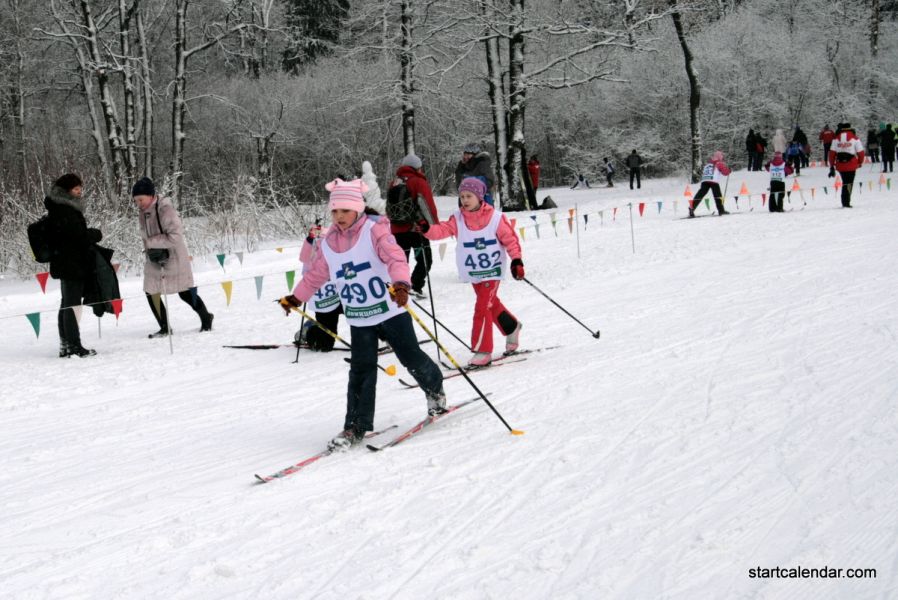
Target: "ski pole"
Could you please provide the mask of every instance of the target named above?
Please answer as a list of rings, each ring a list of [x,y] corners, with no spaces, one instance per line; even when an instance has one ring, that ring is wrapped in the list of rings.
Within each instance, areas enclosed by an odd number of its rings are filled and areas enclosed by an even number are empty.
[[[523,435],[524,431],[513,429],[502,416],[488,399],[484,393],[477,387],[466,372],[440,342],[436,338],[430,330],[417,314],[407,305],[404,308],[429,336],[441,349],[453,365],[506,427],[512,435]]]
[[[346,347],[351,349],[353,347],[349,343],[337,334],[326,327],[312,317],[299,307],[291,307],[291,310],[299,313],[336,340],[344,344]],[[392,364],[385,368],[378,364],[377,365],[378,369],[390,376],[394,376],[396,373],[396,367]],[[279,300],[275,300],[275,302],[279,302]]]
[[[165,303],[164,303],[166,323],[165,323],[168,334],[170,349],[170,354],[173,355],[172,331],[169,320],[169,308],[170,308],[167,295],[165,281],[165,271],[164,264],[160,264],[162,286]]]
[[[557,307],[592,334],[593,337],[597,339],[600,337],[600,331],[593,331],[545,293],[525,277],[522,279]]]
[[[465,342],[455,334],[452,330],[447,327],[440,321],[436,319],[435,315],[428,312],[427,309],[422,306],[416,301],[412,300],[416,307],[426,314],[428,317],[432,317],[436,323],[440,326],[451,335],[458,341],[463,344],[466,349],[473,352],[472,348]]]
[[[302,335],[305,319],[305,312],[303,315],[301,322],[300,333],[300,339],[297,341],[296,356],[295,360],[293,362],[295,365],[298,361],[300,350],[300,343],[302,339]],[[304,301],[302,308],[303,311],[305,311],[307,305]]]
[[[429,260],[427,258],[427,254],[423,245],[415,249],[416,261],[421,258],[425,265],[425,273],[428,289],[428,293],[430,300],[432,316],[434,320],[434,331],[438,338],[438,334],[435,313],[436,313],[431,283],[430,274],[431,265]],[[437,360],[440,361],[440,350],[437,344]],[[425,239],[422,235],[422,240]]]

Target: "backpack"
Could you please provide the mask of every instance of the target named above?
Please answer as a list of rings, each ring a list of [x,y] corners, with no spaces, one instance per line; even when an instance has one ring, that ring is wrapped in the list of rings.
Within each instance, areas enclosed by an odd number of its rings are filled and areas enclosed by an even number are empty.
[[[388,190],[386,200],[386,214],[390,221],[394,223],[414,223],[421,219],[420,213],[417,203],[408,190],[407,183],[405,178],[398,178]]]
[[[49,262],[54,254],[54,250],[51,244],[52,234],[50,227],[49,215],[45,215],[37,221],[27,226],[27,233],[30,246],[36,261],[43,263]]]

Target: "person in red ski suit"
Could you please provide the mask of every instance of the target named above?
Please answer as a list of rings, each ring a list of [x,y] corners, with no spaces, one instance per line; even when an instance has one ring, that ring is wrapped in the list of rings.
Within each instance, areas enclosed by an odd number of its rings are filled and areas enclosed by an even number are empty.
[[[506,271],[505,256],[511,257],[510,272],[517,281],[523,279],[525,274],[518,237],[506,216],[498,212],[484,200],[487,190],[485,184],[477,178],[469,177],[463,179],[459,187],[460,208],[448,220],[429,226],[425,221],[419,225],[427,239],[437,240],[452,236],[457,237],[456,259],[460,279],[472,283],[476,298],[471,339],[471,347],[474,353],[468,364],[472,367],[483,367],[491,364],[493,347],[493,324],[506,336],[505,355],[516,351],[519,345],[520,321],[510,313],[498,297],[498,287]]]

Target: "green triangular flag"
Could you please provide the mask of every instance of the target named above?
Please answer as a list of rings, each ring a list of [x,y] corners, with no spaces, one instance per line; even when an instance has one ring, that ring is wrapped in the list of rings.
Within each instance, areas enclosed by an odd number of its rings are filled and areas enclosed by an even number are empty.
[[[889,189],[890,191],[891,179],[892,178],[888,178],[886,181],[887,189]]]
[[[826,186],[823,187],[824,193],[828,195],[828,190]]]
[[[707,196],[704,200],[706,207],[706,209],[710,210],[710,206],[709,199]]]
[[[295,271],[291,270],[286,272],[286,279],[289,292],[292,292],[294,285]]]
[[[39,338],[40,330],[40,312],[32,313],[26,315],[32,326],[35,332],[37,338]]]
[[[257,300],[261,299],[261,295],[263,283],[263,276],[256,276],[255,278],[255,282],[257,294]]]
[[[226,255],[224,254],[217,254],[216,257],[222,268],[224,268],[224,263]]]

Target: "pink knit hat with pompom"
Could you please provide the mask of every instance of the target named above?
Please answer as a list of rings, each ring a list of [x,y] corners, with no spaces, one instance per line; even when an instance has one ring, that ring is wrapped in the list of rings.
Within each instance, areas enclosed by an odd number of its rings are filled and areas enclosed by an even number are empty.
[[[369,190],[368,185],[360,179],[355,179],[348,182],[338,178],[325,185],[325,189],[330,192],[328,210],[343,209],[351,210],[359,213],[363,213],[365,209],[365,203],[363,194]]]

